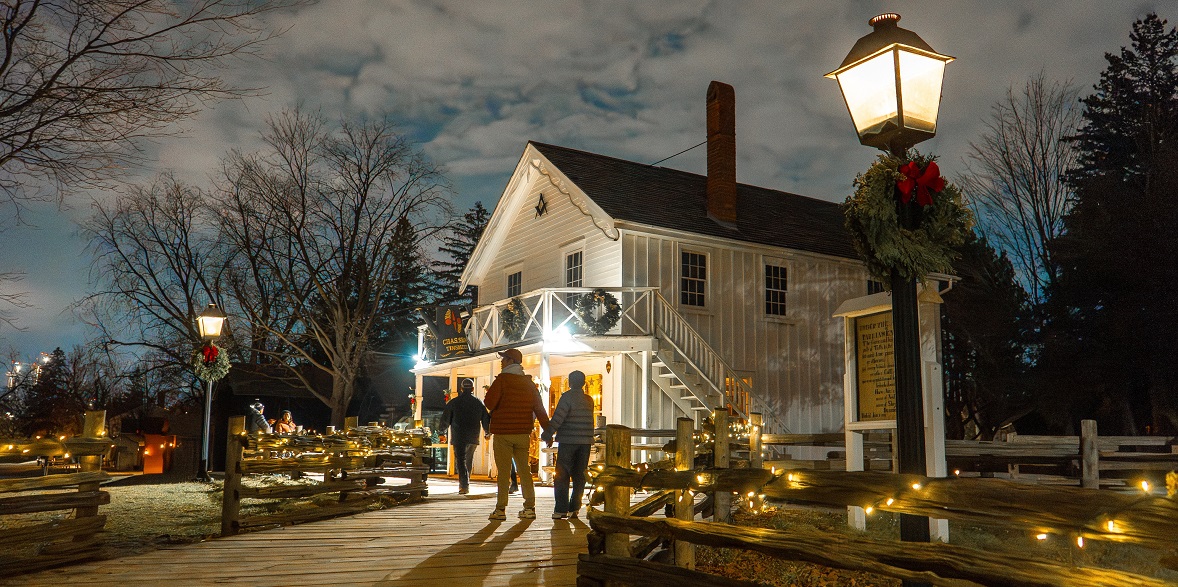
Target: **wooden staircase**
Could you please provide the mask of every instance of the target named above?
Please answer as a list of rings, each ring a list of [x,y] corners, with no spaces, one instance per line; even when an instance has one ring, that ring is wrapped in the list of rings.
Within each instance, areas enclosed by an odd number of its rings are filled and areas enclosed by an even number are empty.
[[[762,412],[764,432],[789,433],[780,417],[763,409],[763,403],[753,395],[751,386],[741,378],[664,297],[654,292],[654,330],[658,341],[651,377],[654,383],[683,413],[691,415],[706,414],[718,409],[726,409],[737,418],[747,420],[751,412]]]

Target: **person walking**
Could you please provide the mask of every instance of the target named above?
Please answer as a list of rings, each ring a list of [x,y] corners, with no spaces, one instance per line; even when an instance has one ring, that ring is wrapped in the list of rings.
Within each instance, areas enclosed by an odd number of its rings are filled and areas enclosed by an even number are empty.
[[[560,397],[552,417],[542,436],[548,446],[552,445],[554,436],[559,445],[555,468],[554,487],[555,507],[551,519],[577,518],[584,489],[589,458],[594,438],[594,400],[584,389],[585,375],[580,371],[572,371],[568,376],[570,388]],[[573,486],[570,500],[570,480]]]
[[[535,519],[535,491],[530,468],[528,453],[532,431],[538,418],[542,427],[548,427],[549,420],[537,387],[522,369],[522,353],[516,348],[499,352],[501,359],[501,372],[492,383],[485,399],[485,405],[490,414],[489,432],[494,435],[493,444],[495,463],[499,474],[497,480],[497,498],[495,510],[489,515],[489,520],[506,520],[505,512],[508,502],[509,475],[503,473],[510,470],[513,460],[518,470],[524,503],[519,515],[521,519]]]
[[[439,425],[442,430],[449,429],[449,440],[454,452],[455,466],[458,475],[459,487],[459,494],[468,494],[470,477],[474,457],[479,442],[480,430],[489,432],[490,417],[482,401],[474,396],[474,380],[464,378],[460,383],[458,396],[446,403]]]

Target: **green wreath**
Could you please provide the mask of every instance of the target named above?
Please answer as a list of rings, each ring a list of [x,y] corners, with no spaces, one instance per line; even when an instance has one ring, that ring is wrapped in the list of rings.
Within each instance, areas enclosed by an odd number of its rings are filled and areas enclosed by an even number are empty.
[[[853,239],[854,246],[864,259],[871,275],[885,283],[890,283],[891,270],[895,269],[906,279],[921,278],[930,273],[951,271],[952,262],[957,256],[955,248],[965,242],[973,224],[973,218],[958,188],[940,178],[934,159],[913,152],[911,159],[905,161],[890,155],[882,155],[866,172],[855,179],[856,192],[843,203],[846,226]]]
[[[603,289],[596,289],[578,297],[574,303],[574,314],[580,326],[598,336],[602,335],[614,327],[620,319],[621,307],[616,297]],[[604,311],[597,314],[599,307],[603,307]]]
[[[529,316],[526,306],[518,296],[510,300],[507,305],[500,309],[499,316],[502,332],[508,340],[513,342],[521,340],[528,324]]]
[[[199,379],[206,381],[215,381],[221,379],[229,372],[231,365],[227,354],[223,352],[221,348],[210,342],[194,352],[191,362],[194,373]]]

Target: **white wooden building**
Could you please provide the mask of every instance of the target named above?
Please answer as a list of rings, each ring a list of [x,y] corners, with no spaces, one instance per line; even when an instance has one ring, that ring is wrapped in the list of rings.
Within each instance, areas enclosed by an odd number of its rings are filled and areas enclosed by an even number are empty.
[[[454,390],[458,378],[473,377],[479,390],[498,373],[498,350],[514,346],[524,352],[524,367],[547,391],[545,401],[554,402],[572,370],[583,370],[608,422],[643,428],[673,428],[676,417],[699,417],[724,405],[739,417],[762,412],[767,432],[819,433],[843,430],[844,333],[841,319],[833,317],[842,302],[870,293],[867,271],[851,245],[838,204],[736,182],[734,100],[732,87],[714,81],[708,91],[708,172],[705,176],[529,141],[462,278],[463,286],[478,286],[479,303],[465,325],[472,352],[468,357],[432,363],[428,335],[422,330],[422,361],[415,370],[420,391],[422,376],[446,376]],[[577,331],[571,299],[600,287],[618,298],[623,310],[619,323],[601,337]],[[513,298],[521,298],[531,318],[520,340],[508,340],[501,319],[502,308]]]

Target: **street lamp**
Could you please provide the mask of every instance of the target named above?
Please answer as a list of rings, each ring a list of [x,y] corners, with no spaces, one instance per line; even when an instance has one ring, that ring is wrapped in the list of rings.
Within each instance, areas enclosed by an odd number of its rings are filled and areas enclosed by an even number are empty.
[[[903,160],[910,147],[935,135],[945,65],[954,58],[936,52],[915,33],[897,26],[900,15],[889,13],[874,17],[868,22],[875,30],[858,40],[839,68],[825,76],[837,81],[862,144],[883,150]],[[894,267],[889,271],[892,292],[897,451],[899,473],[926,475],[923,402],[917,292],[917,277],[907,277]],[[928,542],[930,535],[927,517],[901,515],[901,540]],[[920,216],[918,203],[896,198],[898,220],[904,228],[912,229]]]
[[[196,318],[197,327],[202,340],[209,343],[219,337],[226,320],[226,315],[215,303],[209,303],[208,307]],[[203,430],[201,444],[201,455],[198,472],[199,477],[206,481],[210,479],[208,471],[211,411],[211,405],[213,390],[213,379],[206,381],[206,394],[204,404]]]

